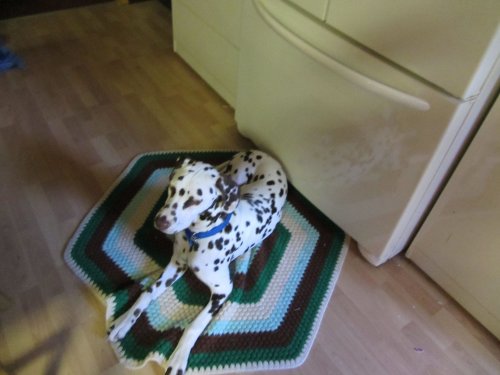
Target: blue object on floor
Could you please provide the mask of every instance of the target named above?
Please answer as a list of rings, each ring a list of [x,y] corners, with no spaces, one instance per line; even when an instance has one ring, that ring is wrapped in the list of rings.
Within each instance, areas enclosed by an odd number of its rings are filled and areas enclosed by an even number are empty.
[[[0,72],[3,71],[13,68],[17,68],[16,67],[20,68],[24,67],[24,65],[23,61],[6,47],[2,45],[0,45]]]

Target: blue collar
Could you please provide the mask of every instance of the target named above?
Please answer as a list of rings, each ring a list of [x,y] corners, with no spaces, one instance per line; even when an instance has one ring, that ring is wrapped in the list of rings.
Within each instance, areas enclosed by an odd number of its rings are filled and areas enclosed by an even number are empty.
[[[206,238],[214,235],[222,231],[229,223],[233,213],[229,213],[221,224],[220,224],[208,231],[204,232],[193,233],[189,228],[185,229],[185,233],[190,246],[193,246],[193,244],[197,239]]]

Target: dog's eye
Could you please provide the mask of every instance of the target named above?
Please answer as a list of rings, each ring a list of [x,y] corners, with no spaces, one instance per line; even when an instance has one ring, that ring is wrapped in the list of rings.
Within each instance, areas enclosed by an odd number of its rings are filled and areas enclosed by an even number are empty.
[[[193,196],[189,197],[187,201],[184,203],[183,208],[184,209],[185,209],[192,206],[196,206],[202,203],[202,200],[194,199],[196,198],[192,197]]]

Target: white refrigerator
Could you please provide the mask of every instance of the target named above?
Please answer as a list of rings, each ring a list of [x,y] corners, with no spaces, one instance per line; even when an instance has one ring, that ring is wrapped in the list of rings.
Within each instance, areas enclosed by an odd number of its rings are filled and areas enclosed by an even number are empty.
[[[338,225],[357,241],[364,256],[374,265],[379,265],[406,247],[419,225],[468,134],[477,126],[484,106],[489,102],[499,75],[500,32],[498,26],[499,2],[472,2],[478,8],[484,3],[491,8],[469,16],[468,22],[477,18],[482,40],[474,43],[470,57],[463,63],[451,60],[448,71],[443,61],[454,57],[453,53],[436,56],[436,63],[420,58],[406,62],[410,49],[426,51],[426,40],[415,41],[406,31],[404,22],[395,15],[397,23],[392,30],[383,17],[389,17],[391,4],[384,0],[387,9],[379,9],[380,2],[365,2],[366,7],[355,7],[352,2],[332,0],[313,1],[318,7],[309,7],[312,3],[302,1],[257,0],[244,2],[240,38],[236,122],[241,133],[282,161],[292,183]],[[405,49],[392,48],[382,41],[393,40],[397,32],[404,34]],[[467,26],[455,29],[459,46],[471,31]],[[367,24],[378,20],[384,24],[369,28]],[[430,46],[436,50],[440,44],[430,39]],[[442,75],[436,65],[445,66]]]

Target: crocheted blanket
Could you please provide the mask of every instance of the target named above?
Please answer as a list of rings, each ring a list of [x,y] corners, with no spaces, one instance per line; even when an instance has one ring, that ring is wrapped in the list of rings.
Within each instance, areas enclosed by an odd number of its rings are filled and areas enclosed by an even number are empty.
[[[282,220],[272,235],[261,244],[233,262],[232,274],[234,286],[231,296],[198,340],[191,353],[186,374],[233,372],[293,368],[303,363],[311,347],[340,271],[350,240],[342,231],[307,200],[290,184]],[[109,191],[85,218],[71,239],[65,251],[65,259],[70,268],[102,298],[106,305],[106,325],[126,311],[145,288],[154,282],[170,259],[172,252],[172,243],[168,237],[153,228],[154,216],[165,200],[168,177],[179,156],[201,160],[215,165],[231,158],[234,152],[164,152],[139,155],[133,160]],[[209,291],[189,270],[184,276],[148,307],[124,339],[112,345],[120,361],[128,367],[139,367],[152,360],[164,366],[184,330],[209,301]]]

